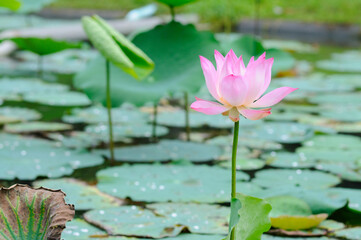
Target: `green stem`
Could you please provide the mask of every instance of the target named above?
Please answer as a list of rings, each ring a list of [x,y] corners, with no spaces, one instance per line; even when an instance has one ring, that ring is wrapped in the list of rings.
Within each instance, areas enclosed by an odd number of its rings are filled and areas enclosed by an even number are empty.
[[[154,107],[153,118],[152,135],[154,143],[156,141],[157,141],[156,129],[157,125],[157,119],[158,105],[155,101],[154,103]]]
[[[238,143],[239,125],[239,121],[236,121],[234,127],[233,143],[232,150],[232,188],[231,197],[232,199],[236,197],[236,160]],[[231,233],[231,240],[235,240],[236,238],[234,228],[233,229]]]
[[[171,17],[171,21],[175,21],[175,11],[174,6],[170,6],[172,5],[168,6],[170,7]]]
[[[114,165],[115,161],[114,154],[114,150],[113,131],[112,116],[111,109],[112,107],[110,85],[110,63],[107,59],[106,62],[106,99],[107,107],[108,119],[109,139],[110,157],[110,161],[111,165]]]
[[[188,93],[186,92],[184,92],[184,101],[185,117],[185,124],[186,136],[186,140],[189,141],[190,141],[190,131],[189,114],[188,97]]]

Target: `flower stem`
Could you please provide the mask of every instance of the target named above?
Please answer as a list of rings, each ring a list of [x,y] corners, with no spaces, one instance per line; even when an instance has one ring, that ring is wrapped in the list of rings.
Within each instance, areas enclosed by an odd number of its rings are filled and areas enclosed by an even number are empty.
[[[188,93],[186,92],[184,92],[184,101],[185,117],[185,124],[186,136],[186,140],[189,141],[190,141],[190,129],[189,118],[189,114],[188,97]]]
[[[152,132],[152,137],[154,142],[158,141],[157,140],[156,128],[157,126],[157,119],[158,105],[155,101],[154,104],[154,108],[153,117]]]
[[[115,160],[114,157],[114,149],[113,132],[112,115],[111,111],[112,105],[111,99],[110,84],[110,63],[107,59],[106,62],[106,100],[107,106],[108,120],[109,138],[110,158],[110,164],[113,165]]]
[[[236,197],[236,159],[238,143],[239,125],[239,121],[236,121],[234,127],[233,143],[232,150],[232,185],[231,200]],[[231,234],[231,240],[235,240],[236,239],[235,234],[236,236],[235,231],[233,227]]]
[[[170,7],[171,16],[171,20],[172,22],[175,21],[175,11],[174,6],[170,6],[172,5],[168,6]]]

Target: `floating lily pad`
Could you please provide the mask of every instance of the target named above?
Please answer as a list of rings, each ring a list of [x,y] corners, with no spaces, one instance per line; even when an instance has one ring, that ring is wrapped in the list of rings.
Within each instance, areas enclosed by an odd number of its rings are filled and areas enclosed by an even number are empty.
[[[60,107],[69,106],[87,106],[91,104],[90,100],[85,94],[77,92],[63,92],[59,93],[29,93],[23,96],[23,99],[28,102],[37,103],[45,105],[54,106],[62,106]]]
[[[44,188],[34,189],[24,185],[20,185],[16,184],[9,188],[0,188],[0,213],[2,217],[0,219],[0,234],[2,239],[37,239],[41,240],[50,239],[60,239],[62,231],[65,227],[66,222],[71,221],[75,215],[74,207],[65,203],[65,194],[59,190],[53,190]]]
[[[308,126],[303,124],[292,123],[286,122],[282,123],[276,122],[278,123],[265,123],[261,125],[250,128],[240,130],[240,134],[242,137],[255,138],[269,140],[281,143],[289,143],[289,144],[301,142],[306,140],[310,138],[314,135],[314,130]]]
[[[316,136],[309,140],[303,143],[304,146],[316,148],[320,148],[339,149],[344,150],[357,149],[361,148],[361,141],[359,137],[348,135],[344,135],[339,134],[335,135],[322,135]]]
[[[101,141],[98,137],[84,132],[80,132],[74,131],[75,132],[71,132],[69,135],[65,135],[58,133],[50,133],[46,136],[58,142],[60,147],[61,146],[62,146],[70,148],[92,148],[97,146],[100,145]]]
[[[187,227],[187,228],[191,233],[208,234],[226,234],[228,231],[228,222],[230,210],[228,207],[223,207],[215,205],[202,204],[186,203],[157,203],[148,205],[147,204],[147,208],[152,209],[158,215],[167,217],[170,221]]]
[[[323,106],[323,110],[320,113],[320,115],[333,120],[345,122],[360,122],[361,120],[361,105],[344,105],[340,106],[334,105],[329,105],[327,106]],[[361,100],[361,96],[360,94],[360,98]]]
[[[348,150],[333,148],[332,149],[328,148],[301,147],[296,150],[297,153],[301,155],[302,158],[307,159],[312,161],[329,162],[336,162],[353,163],[357,161],[361,156],[361,152],[357,149]]]
[[[293,186],[279,185],[281,186],[274,186],[271,188],[254,193],[256,197],[266,198],[278,196],[293,196],[303,200],[309,205],[311,209],[313,214],[325,213],[330,214],[336,210],[341,208],[345,206],[347,202],[347,198],[339,194],[333,194],[327,189],[314,189],[316,190],[296,188]]]
[[[77,211],[81,211],[85,210],[105,208],[119,206],[121,202],[113,197],[100,192],[96,187],[87,185],[86,183],[75,179],[58,179],[54,180],[43,180],[34,182],[33,185],[36,187],[45,187],[53,189],[61,189],[67,195],[65,200],[69,203],[74,204]]]
[[[346,180],[351,181],[357,182],[361,182],[361,171],[357,169],[355,169],[356,167],[349,164],[335,163],[321,163],[316,166],[317,170],[321,170],[329,172],[334,174]]]
[[[2,124],[18,122],[26,121],[37,120],[41,118],[41,114],[34,110],[25,108],[13,107],[4,107],[0,108],[0,124]]]
[[[318,95],[310,98],[309,100],[311,103],[320,104],[340,104],[347,105],[345,104],[356,105],[361,105],[361,100],[360,102],[361,97],[361,93],[357,92],[355,93],[338,93]]]
[[[347,198],[348,200],[348,208],[349,208],[354,211],[359,212],[361,212],[361,190],[357,189],[337,188],[332,188],[327,190],[327,193],[330,197],[335,198]]]
[[[259,159],[255,159],[239,158],[239,156],[236,160],[236,169],[239,170],[255,170],[263,168],[265,165],[266,164],[265,161]],[[230,168],[232,168],[232,162],[230,161],[221,161],[219,165],[223,167]]]
[[[266,154],[262,155],[262,158],[266,160],[267,164],[274,167],[283,168],[298,168],[296,169],[303,168],[309,168],[314,167],[316,163],[313,161],[309,159],[302,157],[303,156],[298,154],[287,152],[271,152],[270,154]]]
[[[332,220],[326,220],[322,222],[321,222],[319,226],[318,227],[318,228],[325,229],[329,231],[333,231],[338,230],[345,228],[345,224],[343,224],[343,223]]]
[[[101,237],[102,235],[106,237],[106,233],[81,219],[75,219],[70,222],[67,223],[65,228],[62,234],[62,238],[64,238],[64,240],[76,240],[95,239],[93,236],[97,236]]]
[[[2,165],[0,172],[1,179],[8,180],[18,179],[25,180],[33,180],[40,176],[45,176],[51,178],[55,178],[71,174],[76,169],[99,165],[103,163],[103,159],[99,156],[90,154],[85,151],[76,151],[54,146],[54,142],[33,138],[24,137],[8,134],[0,134],[0,157]]]
[[[69,87],[65,85],[54,83],[47,83],[35,78],[16,78],[12,79],[8,78],[3,78],[1,79],[0,80],[0,93],[4,93],[9,94],[9,93],[18,94],[28,94],[51,93],[62,92],[67,91]]]
[[[251,138],[243,137],[239,137],[238,144],[238,146],[251,148],[251,149],[272,150],[278,150],[282,149],[282,145],[276,142],[268,140]],[[232,143],[232,137],[230,136],[217,136],[207,141],[207,143],[212,144],[218,145],[224,147],[230,148]]]
[[[63,121],[70,123],[86,123],[90,124],[107,123],[108,121],[107,112],[106,108],[99,106],[92,106],[92,107],[81,109],[73,109],[71,115],[63,116]],[[129,109],[124,107],[125,108],[112,108],[112,113],[113,123],[116,124],[144,123],[148,120],[149,116],[146,114],[141,112],[134,108]]]
[[[132,124],[124,126],[118,125],[113,125],[113,135],[114,141],[123,140],[126,138],[148,138],[152,136],[152,132],[153,128],[151,124]],[[98,135],[99,138],[108,140],[109,136],[109,130],[107,125],[103,124],[97,125],[90,125],[85,128],[85,131],[90,134]],[[168,128],[160,126],[156,126],[156,136],[160,137],[169,134]]]
[[[300,119],[298,119],[299,122],[312,125],[318,127],[320,127],[318,126],[330,128],[336,130],[337,132],[348,133],[357,133],[361,132],[361,123],[359,122],[352,123],[336,121],[328,118],[319,116],[308,115],[306,116],[300,117]]]
[[[272,226],[278,228],[289,230],[293,230],[310,229],[317,226],[329,216],[326,214],[317,214],[319,215],[301,216],[281,216],[277,218],[271,218]]]
[[[328,215],[326,214],[312,215],[312,211],[306,202],[298,198],[291,196],[278,196],[276,197],[268,198],[267,201],[271,204],[272,208],[270,215],[272,226],[278,228],[289,230],[294,230],[309,229],[318,226]]]
[[[190,127],[195,128],[200,128],[206,126],[216,128],[232,128],[234,124],[230,119],[221,115],[207,115],[192,111],[189,113]],[[162,112],[158,114],[157,119],[158,124],[167,126],[172,127],[185,127],[185,112],[182,110],[178,110],[176,111]],[[251,121],[244,119],[240,119],[240,126],[245,127],[257,125],[260,123],[256,121]]]
[[[188,142],[176,140],[163,140],[158,143],[117,148],[115,150],[115,158],[117,161],[130,162],[157,162],[173,160],[188,160],[194,162],[205,162],[213,160],[217,158],[221,155],[221,150],[217,147],[205,144],[192,142]],[[96,153],[108,156],[109,152],[106,150],[96,150]]]
[[[271,218],[275,218],[288,215],[289,216],[308,216],[312,214],[312,212],[310,208],[306,202],[298,198],[291,196],[277,196],[269,198],[265,199],[271,204],[272,208],[270,215]]]
[[[294,239],[299,240],[337,240],[333,238],[323,237],[296,237],[298,238],[290,237],[284,237],[276,236],[266,235],[262,235],[262,236],[261,240],[296,240]]]
[[[110,208],[98,210],[94,210],[87,212],[84,216],[87,221],[105,230],[109,234],[116,234],[126,236],[148,237],[153,238],[160,238],[178,235],[185,226],[178,225],[170,219],[164,216],[158,216],[152,212],[152,211],[135,206],[121,206],[116,208]]]
[[[361,89],[361,74],[331,74],[333,75],[328,75],[327,78],[331,81],[340,83],[345,84],[351,85],[358,89]]]
[[[200,166],[158,165],[134,165],[130,166],[115,167],[99,171],[97,174],[98,183],[98,187],[101,191],[120,198],[130,197],[133,201],[160,202],[164,202],[168,201],[177,202],[201,202],[205,203],[224,202],[229,202],[230,190],[230,171],[219,167]],[[255,185],[247,183],[237,182],[237,186],[238,192],[249,194],[260,189]],[[237,172],[237,180],[247,180],[249,176],[241,172]]]
[[[282,186],[297,187],[308,189],[327,188],[336,185],[340,183],[340,179],[334,175],[316,171],[304,170],[296,169],[298,170],[281,170],[270,169],[266,170],[263,170],[256,173],[255,178],[251,181],[254,183],[264,187]]]
[[[4,129],[6,132],[13,133],[24,133],[43,132],[47,132],[62,131],[71,130],[72,126],[68,124],[51,122],[25,122],[23,123],[19,123],[9,124],[5,125]]]
[[[355,228],[350,228],[337,231],[334,234],[335,236],[340,238],[344,238],[348,240],[357,240],[361,239],[361,227],[353,227]]]
[[[359,51],[347,51],[343,53],[336,53],[332,54],[332,58],[330,60],[326,60],[318,61],[317,63],[317,67],[322,69],[331,71],[336,72],[361,72],[361,67],[360,69],[361,61],[361,55]]]

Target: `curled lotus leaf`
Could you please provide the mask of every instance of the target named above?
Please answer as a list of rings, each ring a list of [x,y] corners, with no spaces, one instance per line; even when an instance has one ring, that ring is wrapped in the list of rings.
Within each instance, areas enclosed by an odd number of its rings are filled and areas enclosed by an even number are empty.
[[[97,15],[90,17],[85,16],[82,20],[83,26],[86,33],[92,43],[106,59],[127,73],[138,79],[142,79],[143,78],[153,71],[154,65],[153,61],[148,56],[125,37],[108,24],[101,18]]]
[[[73,205],[66,204],[64,199],[65,195],[61,190],[53,190],[41,187],[36,189],[25,185],[16,184],[8,188],[0,188],[0,239],[44,240],[55,240],[60,239],[62,231],[63,231],[67,222],[73,219],[75,212]]]

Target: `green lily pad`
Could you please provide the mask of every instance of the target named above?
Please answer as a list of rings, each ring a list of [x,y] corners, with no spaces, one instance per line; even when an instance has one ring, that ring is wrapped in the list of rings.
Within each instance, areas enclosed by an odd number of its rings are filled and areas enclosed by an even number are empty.
[[[243,137],[239,137],[238,146],[241,147],[245,147],[253,149],[270,150],[278,150],[282,149],[282,145],[276,142],[268,140]],[[211,144],[218,145],[224,148],[231,148],[232,138],[231,136],[218,136],[208,140],[207,143]],[[240,150],[240,148],[237,149]]]
[[[293,237],[284,237],[276,236],[266,235],[262,235],[262,236],[261,240],[295,240],[295,238]],[[337,240],[333,238],[323,237],[297,237],[296,240]]]
[[[62,238],[64,238],[64,240],[75,240],[96,239],[91,236],[106,236],[105,232],[89,224],[85,221],[81,219],[78,218],[71,221],[66,224],[66,228],[64,230],[62,234]]]
[[[361,238],[361,227],[353,227],[355,228],[350,228],[337,231],[334,234],[335,236],[340,238],[344,238],[348,240],[357,240]]]
[[[330,187],[336,185],[340,183],[340,179],[334,175],[316,171],[304,170],[296,169],[298,170],[281,170],[269,169],[267,170],[258,171],[255,176],[257,176],[251,181],[254,183],[263,187],[284,186],[305,188],[306,189],[325,188]]]
[[[72,132],[68,135],[64,135],[60,133],[51,133],[47,134],[47,137],[56,141],[59,143],[59,146],[63,146],[69,148],[78,148],[76,149],[83,148],[92,148],[97,146],[100,145],[101,141],[98,137],[84,132],[79,132],[75,131],[73,132]]]
[[[304,201],[309,205],[311,209],[313,214],[318,214],[323,213],[332,214],[336,210],[341,208],[345,206],[347,202],[347,198],[344,196],[336,194],[332,194],[328,189],[314,189],[316,190],[308,189],[296,188],[292,186],[281,185],[276,187],[275,186],[268,189],[259,191],[253,194],[258,197],[265,198],[280,196],[293,196],[298,198]]]
[[[309,53],[314,53],[318,50],[315,47],[310,44],[301,42],[300,41],[288,40],[268,39],[266,39],[262,41],[263,45],[267,48],[277,48],[290,52]]]
[[[360,138],[356,136],[346,135],[336,134],[338,135],[321,135],[315,136],[311,139],[303,143],[304,146],[320,149],[319,148],[337,149],[344,150],[359,149],[361,146],[361,142]]]
[[[348,93],[328,94],[318,95],[310,98],[309,100],[311,103],[320,104],[336,104],[348,105],[346,104],[355,105],[361,105],[360,98],[361,100],[361,93],[357,92],[355,93]]]
[[[287,152],[270,152],[272,153],[262,155],[262,158],[266,160],[267,164],[274,167],[283,168],[298,168],[296,169],[303,168],[309,168],[314,167],[316,163],[313,161],[309,159],[302,157],[303,156],[298,154]]]
[[[25,108],[13,107],[4,107],[0,108],[0,125],[2,124],[27,121],[37,120],[41,118],[41,114],[34,110]]]
[[[213,160],[217,158],[221,155],[221,150],[217,147],[204,144],[200,143],[180,141],[178,140],[163,140],[158,143],[117,148],[115,150],[115,158],[117,161],[130,162],[159,162],[173,160],[188,160],[194,162],[207,162]],[[106,150],[97,150],[95,153],[108,156],[109,152]]]
[[[107,112],[106,108],[99,106],[92,106],[88,108],[76,109],[72,109],[71,115],[67,115],[63,117],[63,121],[69,123],[75,124],[76,123],[83,123],[92,124],[107,123],[108,121]],[[114,124],[121,124],[140,123],[144,123],[149,120],[149,116],[146,114],[141,112],[134,108],[128,108],[112,108],[112,115]]]
[[[62,92],[67,91],[69,87],[65,85],[54,83],[47,83],[35,78],[16,78],[12,79],[8,78],[3,78],[1,79],[0,80],[0,94],[3,93],[10,94],[8,93],[17,94],[30,94],[49,93]]]
[[[113,197],[100,192],[96,187],[88,185],[84,182],[74,179],[67,179],[43,180],[34,182],[32,186],[39,187],[41,186],[53,189],[61,189],[66,195],[66,202],[74,204],[77,211],[81,211],[85,210],[105,208],[119,206],[121,202]]]
[[[326,60],[318,61],[316,65],[318,68],[335,72],[361,72],[360,66],[361,64],[361,55],[359,51],[347,51],[343,53],[336,53],[332,54],[332,58],[330,60]]]
[[[66,175],[70,175],[76,169],[94,166],[102,164],[104,160],[99,156],[90,154],[84,151],[76,151],[54,146],[53,142],[35,138],[23,137],[17,135],[5,134],[0,134],[0,156],[2,163],[0,170],[1,179],[8,180],[18,179],[23,180],[33,180],[40,176],[45,176],[51,178],[57,178]]]
[[[361,123],[359,122],[352,123],[336,121],[328,118],[319,116],[307,115],[308,116],[299,117],[301,118],[297,120],[301,123],[308,124],[318,127],[325,127],[333,129],[338,132],[347,133],[360,133],[361,131]]]
[[[165,202],[169,201],[176,202],[200,202],[204,203],[225,202],[229,202],[230,190],[230,171],[219,167],[200,166],[160,165],[138,165],[128,166],[126,165],[121,167],[115,167],[99,171],[97,174],[98,183],[98,187],[101,191],[120,198],[130,197],[133,201],[160,202]],[[255,185],[241,182],[237,182],[238,191],[249,194],[260,189]],[[247,180],[249,176],[241,172],[237,172],[237,180]]]
[[[278,228],[289,230],[294,230],[309,229],[317,226],[329,215],[325,214],[312,215],[312,211],[306,202],[298,198],[291,196],[278,196],[276,197],[268,198],[267,201],[271,204],[272,208],[270,215],[272,226]]]
[[[148,102],[154,102],[165,96],[168,92],[197,92],[204,83],[201,67],[200,69],[198,54],[211,59],[213,52],[208,49],[219,49],[219,45],[211,32],[198,32],[193,25],[184,25],[173,21],[165,25],[160,25],[149,31],[138,34],[133,40],[133,43],[143,50],[155,63],[155,68],[153,73],[142,81],[136,81],[115,66],[111,64],[111,81],[112,101],[115,106],[125,102],[130,102],[137,105],[142,105]],[[83,90],[93,101],[105,102],[105,75],[105,59],[99,57],[90,63],[85,71],[83,71],[76,75],[74,82],[76,87]]]
[[[63,92],[59,93],[30,93],[23,95],[23,99],[28,102],[36,103],[44,105],[55,106],[62,106],[60,107],[69,106],[87,106],[91,104],[90,100],[85,94],[77,92]]]
[[[289,216],[308,216],[312,214],[312,212],[310,208],[306,202],[298,198],[291,196],[277,196],[275,197],[267,198],[266,201],[271,204],[272,208],[270,215],[271,218],[276,218],[276,217],[288,215]]]
[[[328,93],[345,92],[349,92],[354,90],[353,86],[330,81],[322,76],[316,75],[310,75],[312,76],[304,77],[282,78],[272,82],[274,88],[286,86],[302,89],[302,91],[309,93]]]
[[[125,138],[148,138],[152,136],[153,126],[149,124],[133,124],[124,126],[120,125],[113,125],[113,135],[114,141],[122,140]],[[90,125],[85,128],[86,133],[97,135],[99,138],[108,140],[109,136],[109,131],[108,126],[103,124],[97,125]],[[169,131],[166,127],[158,126],[156,128],[156,136],[160,137],[161,136],[168,135]]]
[[[164,216],[158,216],[151,211],[146,209],[143,209],[137,206],[121,206],[119,207],[88,211],[84,216],[87,221],[104,229],[109,234],[116,234],[126,236],[148,237],[153,238],[160,238],[178,235],[185,226],[178,225],[170,219]]]
[[[357,212],[361,212],[361,190],[357,189],[339,188],[332,188],[327,190],[328,195],[334,198],[347,198],[348,200],[348,208],[352,210]]]
[[[26,122],[22,123],[6,124],[4,128],[5,131],[11,133],[24,133],[43,132],[47,132],[64,131],[71,130],[72,126],[68,124],[61,123],[41,122]]]
[[[328,105],[330,106],[323,106],[323,111],[320,112],[320,115],[333,120],[344,122],[360,122],[361,120],[361,105],[354,106],[354,105],[347,106],[341,105],[343,106]]]
[[[188,203],[156,203],[147,205],[147,208],[151,209],[158,215],[167,217],[170,221],[187,227],[187,228],[191,233],[206,234],[226,234],[228,230],[228,221],[230,209],[227,207],[223,207],[215,205],[202,204]]]
[[[232,128],[234,124],[229,118],[221,115],[207,115],[197,112],[192,111],[189,113],[190,127],[195,128],[207,127],[220,128]],[[162,112],[158,114],[157,119],[158,124],[167,126],[172,127],[185,127],[185,110],[178,110],[176,111]],[[251,121],[244,119],[240,119],[240,127],[251,127],[260,124],[258,121]]]
[[[296,152],[302,156],[302,158],[311,160],[312,161],[327,162],[329,163],[334,162],[353,163],[357,161],[361,156],[361,152],[357,149],[348,150],[333,148],[332,149],[328,148],[301,147],[296,150]]]
[[[326,171],[334,174],[346,180],[351,181],[357,182],[361,182],[361,171],[354,168],[356,168],[357,167],[339,163],[320,163],[315,167],[319,170]]]
[[[82,44],[83,43],[75,43],[64,41],[55,40],[50,38],[46,38],[26,37],[16,37],[14,38],[10,38],[9,40],[13,41],[20,49],[27,50],[42,56],[62,51],[66,49],[73,48],[81,48]]]
[[[240,136],[244,137],[262,139],[273,141],[281,143],[286,143],[290,144],[304,141],[310,138],[314,135],[314,130],[310,127],[306,125],[302,124],[293,123],[285,122],[283,123],[277,122],[271,123],[265,123],[261,125],[250,128],[240,130]]]
[[[255,170],[263,168],[265,165],[266,164],[265,161],[258,159],[236,158],[236,169],[239,170]],[[232,168],[232,162],[230,161],[221,161],[219,165],[226,168]]]
[[[26,185],[21,185],[17,184],[12,186],[9,188],[0,188],[0,235],[2,239],[42,240],[49,239],[60,239],[62,231],[65,227],[66,222],[71,221],[75,215],[74,206],[66,204],[64,200],[65,194],[59,190],[53,190],[44,188],[34,189]]]
[[[318,228],[325,229],[329,231],[333,231],[342,229],[346,227],[343,223],[332,220],[326,220],[322,222],[321,223],[318,227]]]
[[[360,79],[361,75],[359,74],[331,74],[333,75],[328,75],[327,78],[331,81],[340,83],[345,84],[351,85],[358,89],[361,89],[361,81]]]

